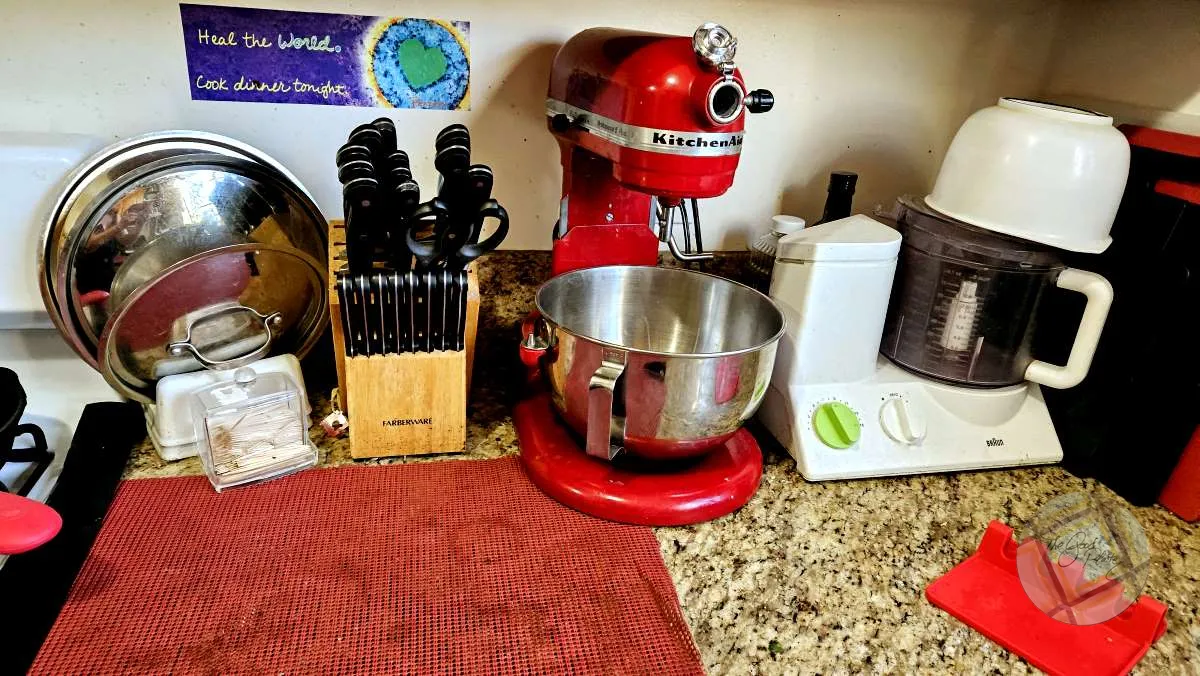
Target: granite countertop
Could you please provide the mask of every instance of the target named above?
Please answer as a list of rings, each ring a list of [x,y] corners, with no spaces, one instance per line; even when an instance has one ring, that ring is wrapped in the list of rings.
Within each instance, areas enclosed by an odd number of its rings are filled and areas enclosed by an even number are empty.
[[[1113,497],[1106,487],[1053,467],[820,483],[805,482],[790,457],[761,432],[766,462],[761,487],[749,503],[736,513],[702,525],[654,529],[706,669],[715,674],[954,672],[1034,673],[1038,670],[928,603],[923,589],[974,551],[988,523],[995,518],[1014,526],[1032,517],[1048,499],[1080,490]],[[532,292],[549,271],[545,252],[499,252],[480,271],[483,306],[465,453],[445,456],[367,461],[375,464],[493,458],[518,452],[509,410],[521,383],[514,326],[532,304]],[[1130,508],[1148,534],[1152,566],[1144,592],[1170,606],[1168,631],[1139,663],[1135,673],[1199,673],[1200,665],[1200,529],[1158,507]],[[126,478],[173,476],[203,473],[196,458],[164,464],[146,442],[129,462]],[[324,466],[352,463],[346,439],[328,440],[313,426]],[[329,411],[328,392],[310,383],[314,422]]]

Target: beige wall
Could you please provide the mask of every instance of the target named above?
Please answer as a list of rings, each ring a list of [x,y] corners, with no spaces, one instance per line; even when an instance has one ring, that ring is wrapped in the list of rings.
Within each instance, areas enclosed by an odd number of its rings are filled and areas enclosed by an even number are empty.
[[[1200,135],[1200,0],[1069,0],[1063,6],[1043,89],[1045,96],[1082,103],[1118,116],[1120,120],[1152,125]]]
[[[405,147],[413,154],[423,186],[434,183],[429,154],[435,132],[450,121],[465,121],[475,133],[476,157],[493,165],[498,173],[496,192],[515,218],[508,248],[546,248],[556,213],[560,178],[556,148],[544,125],[542,109],[549,66],[557,45],[584,27],[611,25],[687,34],[704,20],[721,21],[740,37],[738,61],[751,87],[773,89],[778,101],[773,113],[751,118],[736,185],[727,195],[704,204],[706,242],[725,248],[742,247],[746,231],[760,227],[781,210],[812,218],[820,213],[828,170],[843,167],[861,172],[857,209],[866,210],[903,192],[927,190],[953,132],[968,113],[1002,95],[1037,95],[1050,52],[1060,3],[1040,0],[657,0],[494,0],[410,0],[402,4],[383,0],[243,0],[241,5],[385,15],[398,13],[471,20],[475,87],[471,112],[394,111]],[[331,158],[350,127],[379,115],[378,109],[190,101],[176,0],[62,0],[46,2],[3,1],[5,41],[0,53],[0,130],[83,132],[113,139],[155,129],[194,128],[226,133],[262,147],[290,167],[309,187],[328,216],[340,215],[340,198]]]

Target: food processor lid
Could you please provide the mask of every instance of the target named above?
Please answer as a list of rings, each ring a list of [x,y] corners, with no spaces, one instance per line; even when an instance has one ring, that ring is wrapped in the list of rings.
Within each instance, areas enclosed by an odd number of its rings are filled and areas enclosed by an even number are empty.
[[[783,261],[878,261],[896,259],[900,248],[902,236],[897,230],[867,216],[859,214],[809,227],[781,238],[777,247],[777,259]]]
[[[159,378],[209,368],[227,370],[248,361],[288,353],[304,355],[319,338],[327,312],[320,263],[294,248],[255,243],[224,247],[189,258],[134,291],[108,321],[99,342],[98,354],[102,375],[123,395],[152,404]]]
[[[1061,257],[1053,247],[987,230],[952,218],[931,207],[924,198],[906,194],[898,199],[899,207],[898,225],[906,245],[928,254],[971,265],[983,265],[1007,270],[1037,272],[1064,266]]]

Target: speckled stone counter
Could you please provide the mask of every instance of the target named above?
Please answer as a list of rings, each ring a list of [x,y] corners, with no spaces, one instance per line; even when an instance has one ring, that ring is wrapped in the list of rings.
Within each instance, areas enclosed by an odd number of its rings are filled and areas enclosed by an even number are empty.
[[[1029,518],[1050,498],[1082,489],[1112,495],[1093,481],[1081,480],[1056,467],[813,484],[802,479],[790,458],[760,433],[766,451],[762,487],[748,505],[735,514],[699,526],[656,529],[661,549],[706,668],[712,674],[885,673],[1032,673],[1034,668],[928,603],[922,592],[927,585],[973,552],[989,520],[999,519],[1015,526]],[[509,412],[521,382],[515,325],[532,305],[533,291],[550,270],[547,252],[499,252],[481,267],[482,320],[465,454],[368,462],[379,463],[491,458],[518,452]],[[1153,560],[1145,592],[1170,606],[1168,631],[1140,663],[1135,674],[1200,673],[1200,529],[1157,507],[1131,509],[1147,532]],[[200,474],[195,458],[165,465],[146,443],[129,462],[127,478]],[[328,441],[313,427],[325,466],[351,463],[346,440]],[[328,390],[309,383],[315,421],[329,411]],[[736,267],[737,259],[717,263]]]

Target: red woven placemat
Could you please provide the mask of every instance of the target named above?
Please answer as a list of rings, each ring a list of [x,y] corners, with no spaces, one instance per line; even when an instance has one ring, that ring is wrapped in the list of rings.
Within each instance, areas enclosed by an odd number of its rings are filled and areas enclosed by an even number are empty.
[[[35,663],[31,673],[219,673],[422,674],[445,673],[695,674],[703,669],[651,530],[606,522],[569,510],[541,494],[524,476],[515,457],[491,461],[462,461],[313,470],[262,485],[215,494],[203,477],[125,481],[66,604]]]

